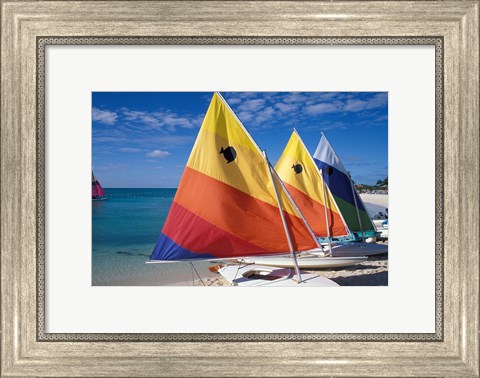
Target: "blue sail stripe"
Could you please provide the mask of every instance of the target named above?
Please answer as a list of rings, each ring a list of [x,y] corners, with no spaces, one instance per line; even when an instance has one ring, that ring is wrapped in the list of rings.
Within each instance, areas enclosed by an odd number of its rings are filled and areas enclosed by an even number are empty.
[[[325,181],[333,195],[338,197],[354,206],[355,206],[355,202],[352,191],[350,179],[346,174],[332,166],[324,162],[314,158],[314,161],[319,169],[322,169],[324,173],[323,176]],[[367,212],[365,208],[356,191],[355,192],[357,207],[361,210]],[[327,175],[324,170],[329,166],[332,170],[331,175]]]
[[[184,248],[179,245],[162,233],[161,234],[151,255],[150,260],[174,261],[181,260],[206,259],[213,259],[216,257],[209,254],[205,254],[195,253]]]

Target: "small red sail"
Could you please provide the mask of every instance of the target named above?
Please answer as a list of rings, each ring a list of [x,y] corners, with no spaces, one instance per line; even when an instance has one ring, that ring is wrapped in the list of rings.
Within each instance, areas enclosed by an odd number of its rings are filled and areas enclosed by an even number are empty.
[[[106,195],[104,190],[96,178],[93,174],[93,171],[92,174],[92,199],[98,199],[106,196]]]

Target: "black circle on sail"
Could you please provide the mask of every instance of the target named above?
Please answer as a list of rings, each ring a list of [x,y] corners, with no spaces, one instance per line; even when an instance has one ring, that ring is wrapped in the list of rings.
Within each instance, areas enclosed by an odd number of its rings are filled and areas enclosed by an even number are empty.
[[[291,168],[296,172],[294,173],[298,174],[302,172],[303,170],[303,168],[301,164],[293,164]]]
[[[327,166],[324,170],[324,171],[329,177],[333,172],[333,168],[331,166]]]
[[[222,146],[219,154],[223,154],[223,155],[227,162],[227,164],[230,163],[235,160],[235,159],[237,155],[236,151],[233,146],[229,146],[224,149]]]

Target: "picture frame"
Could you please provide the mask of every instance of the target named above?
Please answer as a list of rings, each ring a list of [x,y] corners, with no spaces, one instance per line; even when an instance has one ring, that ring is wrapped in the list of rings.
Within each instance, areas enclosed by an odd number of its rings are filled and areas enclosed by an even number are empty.
[[[111,2],[27,2],[2,1],[1,80],[1,315],[2,322],[1,376],[393,376],[479,376],[479,94],[479,1],[296,2],[128,1]],[[44,332],[44,260],[45,242],[44,154],[44,64],[42,49],[48,43],[53,44],[257,44],[350,44],[359,45],[394,44],[435,45],[437,56],[436,68],[441,72],[436,82],[436,143],[436,249],[437,295],[436,332],[431,334],[331,334],[327,335],[239,334],[174,334],[159,336],[155,334],[49,334]]]

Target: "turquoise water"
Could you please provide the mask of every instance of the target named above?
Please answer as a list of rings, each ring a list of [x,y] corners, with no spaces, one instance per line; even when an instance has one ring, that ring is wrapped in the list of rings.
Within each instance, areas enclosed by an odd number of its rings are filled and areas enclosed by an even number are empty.
[[[121,286],[128,285],[153,285],[192,284],[192,269],[189,263],[145,264],[156,244],[175,194],[176,189],[114,189],[104,188],[108,199],[104,201],[92,201],[92,285],[96,286],[109,285]],[[199,272],[201,276],[209,275],[206,263],[195,263],[195,267]]]

